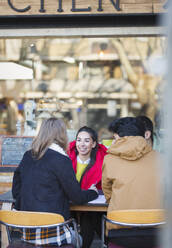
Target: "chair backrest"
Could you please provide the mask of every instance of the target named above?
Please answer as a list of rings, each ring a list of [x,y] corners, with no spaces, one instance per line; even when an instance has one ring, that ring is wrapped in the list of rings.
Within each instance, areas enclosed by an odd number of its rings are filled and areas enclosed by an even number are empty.
[[[36,212],[22,211],[4,210],[0,210],[0,223],[5,225],[7,229],[8,239],[11,244],[12,241],[11,234],[9,230],[9,227],[16,228],[34,229],[39,228],[45,228],[61,226],[66,226],[71,223],[73,225],[76,241],[76,248],[80,247],[79,235],[78,233],[76,221],[74,219],[70,219],[66,221],[64,219],[62,215],[53,213],[43,212]]]
[[[112,211],[107,214],[107,220],[108,220],[112,223],[123,226],[141,226],[151,226],[160,225],[165,223],[164,220],[165,218],[163,209],[135,209],[133,210],[118,210]]]
[[[53,213],[41,212],[36,212],[20,211],[0,210],[0,219],[1,223],[3,223],[7,225],[14,226],[22,227],[23,226],[31,227],[36,226],[41,226],[54,225],[65,222],[64,221],[64,219],[62,215]]]
[[[136,227],[140,228],[141,227],[154,227],[159,226],[163,224],[165,224],[165,214],[163,209],[134,209],[132,210],[115,210],[107,213],[107,216],[104,215],[102,218],[102,248],[104,247],[105,230],[106,226],[105,223],[107,222],[114,225],[116,229],[116,225],[128,227]]]

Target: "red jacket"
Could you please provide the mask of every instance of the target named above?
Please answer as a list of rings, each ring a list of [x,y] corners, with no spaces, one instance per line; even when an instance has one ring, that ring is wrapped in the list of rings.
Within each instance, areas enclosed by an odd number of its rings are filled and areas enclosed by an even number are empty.
[[[96,184],[97,188],[100,189],[101,189],[102,170],[102,166],[104,157],[106,154],[107,149],[104,145],[100,144],[98,144],[98,148],[96,156],[96,160],[94,164],[85,174],[82,179],[81,186],[81,188],[87,190],[92,184]],[[71,160],[72,160],[73,168],[76,174],[77,166],[77,156],[75,150],[76,145],[76,141],[72,141],[71,143],[70,141],[69,147],[68,154]]]

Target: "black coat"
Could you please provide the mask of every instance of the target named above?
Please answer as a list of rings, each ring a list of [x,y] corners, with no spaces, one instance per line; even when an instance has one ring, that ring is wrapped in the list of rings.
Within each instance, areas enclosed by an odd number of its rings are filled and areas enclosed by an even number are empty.
[[[69,200],[77,204],[82,204],[97,198],[97,193],[92,190],[81,190],[80,186],[76,179],[71,160],[67,157],[58,152],[51,149],[48,149],[42,158],[38,160],[34,159],[31,154],[31,151],[27,151],[24,155],[22,160],[19,165],[14,174],[13,180],[12,191],[13,196],[16,201],[15,208],[19,210],[28,211],[36,211],[58,213],[62,215],[66,219],[70,218],[69,205]]]

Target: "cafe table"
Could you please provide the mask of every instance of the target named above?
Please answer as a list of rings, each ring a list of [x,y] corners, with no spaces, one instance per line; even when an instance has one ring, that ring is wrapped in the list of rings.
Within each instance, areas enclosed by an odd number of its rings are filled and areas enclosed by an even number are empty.
[[[87,211],[106,212],[108,206],[106,202],[103,194],[99,194],[99,197],[95,200],[94,200],[82,205],[76,205],[73,203],[70,204],[70,210],[78,212]],[[14,200],[12,196],[12,192],[10,191],[7,192],[2,194],[0,194],[0,203],[2,204],[2,208],[0,209],[6,210],[10,210],[12,209],[12,205],[14,202]],[[3,225],[1,225],[1,248],[6,248],[8,244],[8,240],[5,226]]]

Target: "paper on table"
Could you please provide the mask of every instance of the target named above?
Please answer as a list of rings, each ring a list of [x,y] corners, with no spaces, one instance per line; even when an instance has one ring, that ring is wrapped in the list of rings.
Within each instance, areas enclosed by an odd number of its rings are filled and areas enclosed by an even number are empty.
[[[106,203],[106,200],[104,195],[99,195],[97,199],[87,202],[89,203],[98,204],[102,204]]]

